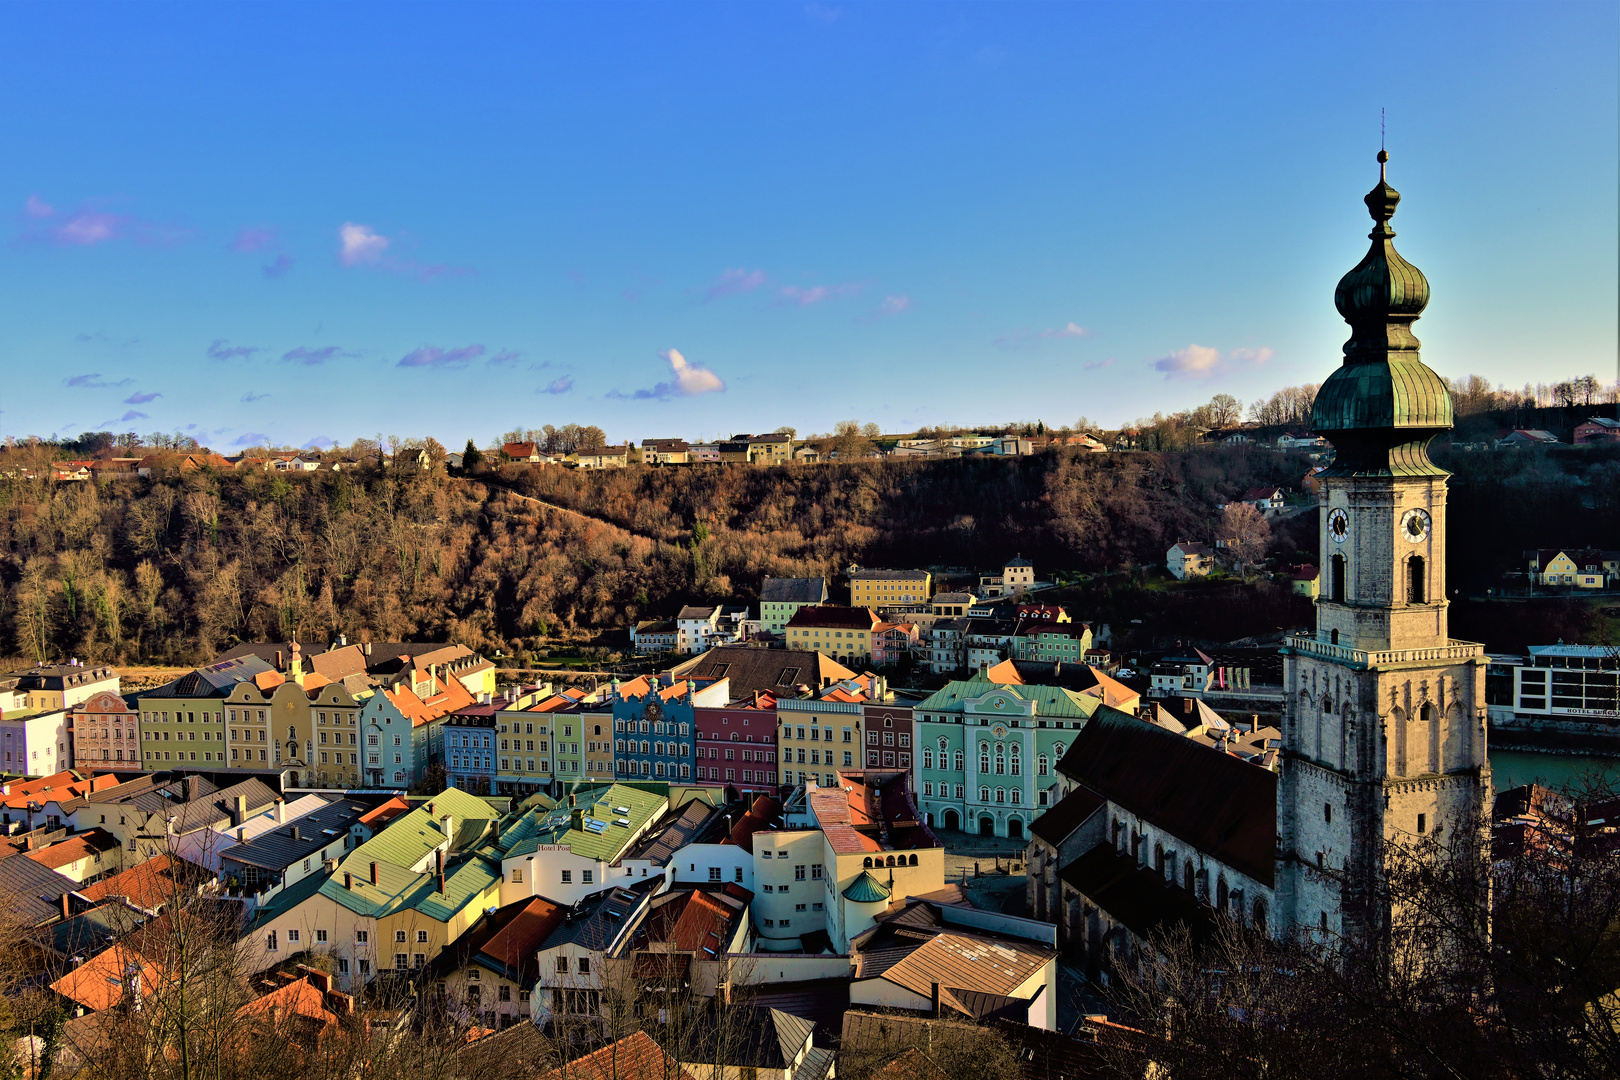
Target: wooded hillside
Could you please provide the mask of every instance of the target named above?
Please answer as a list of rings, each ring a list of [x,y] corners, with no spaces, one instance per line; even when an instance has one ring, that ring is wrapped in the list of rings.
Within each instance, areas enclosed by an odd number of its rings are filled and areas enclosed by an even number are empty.
[[[514,465],[480,477],[383,473],[370,465],[356,472],[213,474],[69,484],[16,476],[0,482],[0,652],[27,657],[184,663],[206,658],[240,640],[453,638],[490,651],[565,630],[621,628],[697,600],[755,599],[762,576],[838,575],[851,564],[983,568],[1021,552],[1042,571],[1090,572],[1160,563],[1175,541],[1209,537],[1218,504],[1254,485],[1297,486],[1302,460],[1262,450],[1221,448],[1184,453],[1076,454],[928,461],[878,460],[835,466],[648,468],[593,472]],[[1452,585],[1479,592],[1518,564],[1520,548],[1569,544],[1620,546],[1620,453],[1565,450],[1450,455]],[[1277,534],[1282,559],[1311,560],[1315,533],[1307,514]],[[522,494],[582,512],[583,517],[543,507]]]

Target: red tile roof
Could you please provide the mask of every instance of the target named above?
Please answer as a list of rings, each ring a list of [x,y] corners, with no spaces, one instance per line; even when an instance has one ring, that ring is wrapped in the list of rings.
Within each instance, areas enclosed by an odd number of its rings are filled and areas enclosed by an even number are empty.
[[[98,903],[108,898],[121,897],[145,911],[156,911],[176,895],[177,886],[173,870],[176,862],[167,852],[149,859],[134,867],[98,881],[79,890],[80,895]]]
[[[539,1080],[694,1080],[691,1074],[665,1052],[650,1035],[643,1031],[637,1031],[597,1051],[543,1075]]]
[[[528,902],[519,914],[481,947],[478,951],[514,971],[532,970],[537,963],[537,953],[542,943],[563,922],[566,912],[564,908],[537,896]]]
[[[107,832],[98,827],[83,833],[68,837],[48,847],[26,853],[26,857],[51,869],[56,869],[95,855],[119,849],[119,842]]]
[[[782,806],[776,799],[767,795],[760,795],[733,828],[726,842],[733,844],[752,854],[753,850],[752,836],[759,831],[773,827],[780,821]]]

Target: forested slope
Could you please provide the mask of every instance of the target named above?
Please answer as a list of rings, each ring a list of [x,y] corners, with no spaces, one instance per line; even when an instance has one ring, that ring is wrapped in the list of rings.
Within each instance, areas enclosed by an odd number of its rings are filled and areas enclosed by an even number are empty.
[[[1206,449],[1187,453],[1055,454],[942,461],[876,460],[841,466],[645,468],[598,472],[517,466],[470,478],[362,471],[297,475],[200,473],[79,485],[12,477],[0,481],[0,654],[114,661],[188,662],[208,657],[240,640],[451,637],[491,651],[561,631],[618,628],[696,600],[755,599],[763,575],[838,575],[850,564],[985,568],[1021,552],[1042,570],[1093,571],[1159,563],[1179,538],[1209,538],[1218,504],[1257,484],[1298,485],[1301,460],[1255,449]],[[1480,592],[1519,561],[1519,548],[1576,543],[1620,547],[1620,456],[1603,450],[1442,455],[1453,471],[1450,560],[1453,586]],[[1279,535],[1285,558],[1313,559],[1314,531],[1305,518]],[[586,518],[538,506],[516,492],[589,514]]]

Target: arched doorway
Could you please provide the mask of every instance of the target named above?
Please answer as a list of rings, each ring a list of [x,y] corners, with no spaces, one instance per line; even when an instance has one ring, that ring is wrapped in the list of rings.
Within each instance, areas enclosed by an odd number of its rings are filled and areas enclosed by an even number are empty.
[[[729,803],[733,803],[741,801],[741,797],[737,788],[728,784],[725,789],[724,794],[725,801]]]
[[[1012,839],[1023,839],[1023,830],[1022,823],[1018,818],[1009,819],[1008,826],[1008,837]]]
[[[288,775],[288,786],[295,788],[299,786],[299,776],[298,772],[294,771]]]
[[[980,835],[988,837],[995,835],[995,823],[992,817],[987,815],[980,818],[979,822],[980,830]]]
[[[958,813],[953,809],[949,809],[944,812],[943,817],[944,827],[948,830],[956,831],[960,830],[960,819]]]

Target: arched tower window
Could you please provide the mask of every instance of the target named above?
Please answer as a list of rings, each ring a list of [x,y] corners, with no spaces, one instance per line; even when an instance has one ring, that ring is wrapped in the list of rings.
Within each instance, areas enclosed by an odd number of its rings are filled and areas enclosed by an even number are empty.
[[[1336,603],[1344,603],[1346,598],[1347,559],[1343,554],[1334,554],[1331,559],[1330,570],[1330,599]]]
[[[1423,557],[1414,555],[1407,560],[1407,603],[1412,604],[1422,604],[1426,602],[1426,594],[1425,561]]]

